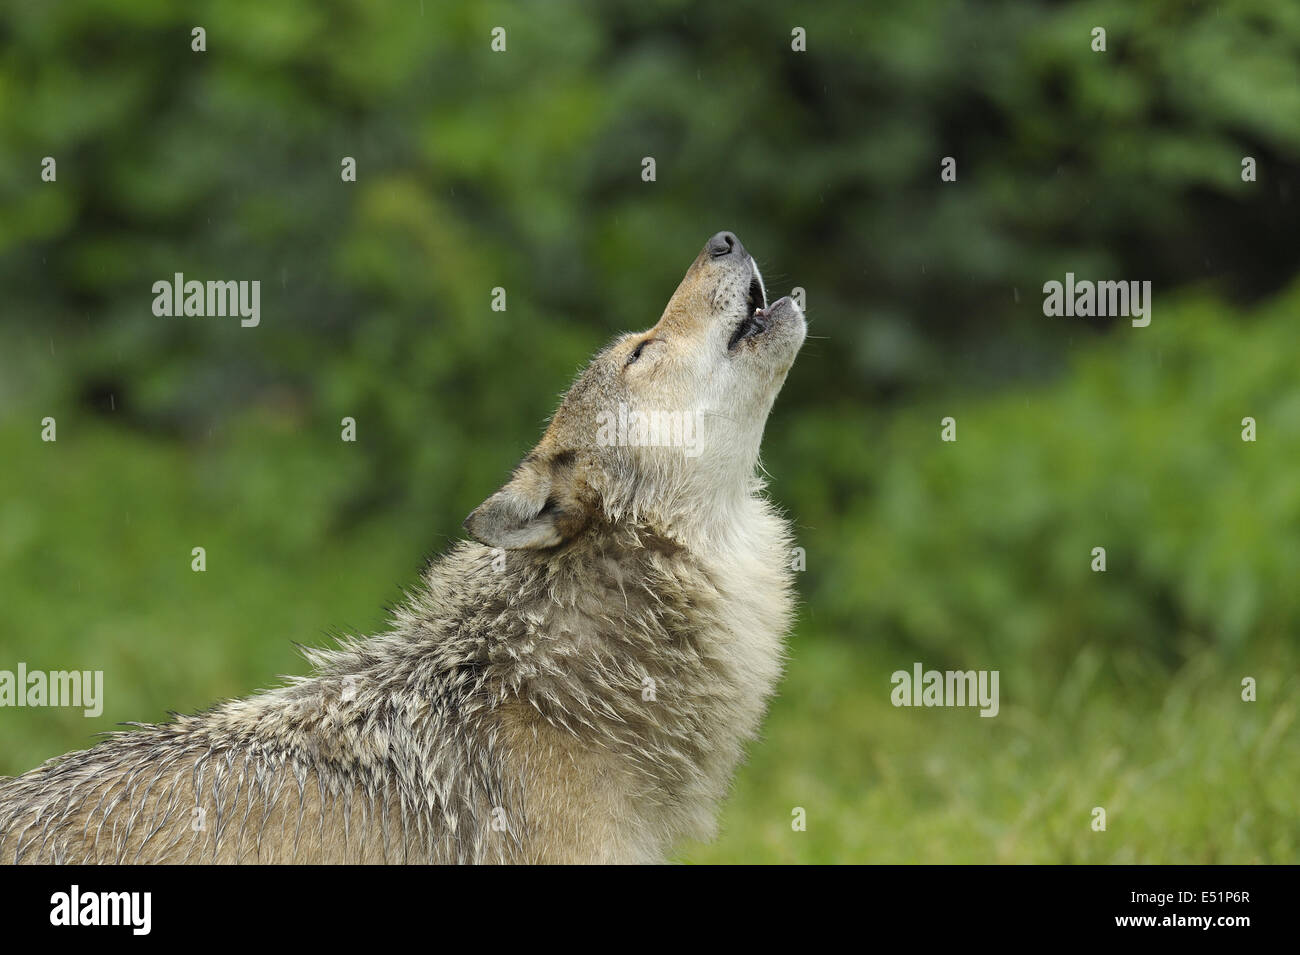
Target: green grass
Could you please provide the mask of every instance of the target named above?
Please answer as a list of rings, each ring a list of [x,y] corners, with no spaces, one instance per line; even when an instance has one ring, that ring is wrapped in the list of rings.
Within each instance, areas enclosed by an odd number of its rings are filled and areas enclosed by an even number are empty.
[[[687,847],[680,859],[693,862],[1287,862],[1300,857],[1300,748],[1295,747],[1300,662],[1291,644],[1257,649],[1233,663],[1204,647],[1173,673],[1156,665],[1121,686],[1093,683],[1097,665],[1082,653],[1057,687],[1003,685],[1001,714],[988,720],[974,710],[894,708],[889,701],[889,673],[912,663],[908,656],[869,650],[867,633],[835,641],[806,620],[792,638],[789,668],[778,698],[722,815],[720,837],[712,844]],[[70,709],[7,711],[0,772],[18,773],[57,753],[84,745],[120,720],[159,720],[167,709],[190,710],[270,684],[281,673],[304,671],[290,640],[319,643],[333,629],[373,630],[383,622],[383,604],[416,575],[425,540],[437,535],[411,522],[375,522],[318,547],[312,543],[313,502],[289,487],[295,462],[286,459],[249,483],[205,480],[220,466],[220,449],[188,450],[96,426],[31,454],[12,454],[11,479],[30,492],[7,499],[0,513],[7,623],[0,649],[4,667],[104,669],[107,699],[102,717],[91,720]],[[209,570],[201,575],[189,570],[189,541],[207,546]],[[1240,702],[1240,677],[1259,677],[1259,703]],[[292,519],[270,503],[259,513],[254,500],[290,502],[302,512]],[[1107,832],[1091,831],[1091,810],[1107,809]],[[25,429],[2,432],[8,449],[30,439]],[[807,831],[792,831],[792,808],[806,810]],[[95,494],[85,493],[85,475],[94,475]]]
[[[5,710],[0,774],[18,773],[55,754],[94,743],[93,735],[126,720],[160,721],[168,710],[190,711],[273,684],[280,674],[306,672],[294,643],[321,644],[338,632],[370,633],[385,623],[385,605],[400,597],[400,585],[413,583],[433,535],[414,523],[361,524],[322,547],[317,542],[328,503],[319,488],[330,480],[304,482],[293,444],[261,424],[263,447],[282,449],[272,462],[221,439],[199,449],[165,443],[90,422],[76,433],[60,418],[59,442],[31,449],[32,427],[0,429],[0,447],[8,453],[8,481],[20,491],[0,502],[0,556],[6,622],[0,633],[0,668],[13,670],[20,659],[32,670],[103,669],[106,699],[102,716],[91,720],[72,709]],[[191,571],[191,547],[205,547],[207,571]]]
[[[1060,702],[1037,708],[1018,701],[1016,686],[1001,685],[1002,710],[996,718],[980,718],[974,709],[894,708],[889,701],[889,674],[909,662],[884,659],[844,643],[796,638],[789,670],[763,732],[722,815],[720,837],[712,844],[690,847],[680,858],[691,862],[1056,863],[1293,863],[1300,855],[1300,753],[1295,744],[1300,662],[1291,648],[1231,666],[1208,649],[1174,674],[1152,674],[1124,691],[1102,690],[1075,700],[1070,684],[1059,687]],[[1260,680],[1258,703],[1241,702],[1238,676],[1289,672],[1285,682]],[[1092,831],[1092,809],[1106,809],[1106,832]],[[792,830],[792,808],[806,810],[806,832]]]
[[[799,584],[805,601],[779,696],[724,809],[717,841],[682,849],[685,862],[1294,863],[1300,856],[1297,606],[1293,436],[1300,432],[1300,398],[1288,360],[1296,291],[1245,323],[1223,323],[1209,304],[1172,311],[1143,339],[1114,338],[1090,349],[1070,376],[1036,391],[960,400],[961,444],[939,446],[937,408],[915,407],[876,428],[825,429],[789,420],[774,430],[777,491],[789,494],[809,565]],[[46,396],[10,406],[0,431],[5,493],[0,499],[0,668],[104,670],[106,703],[99,719],[68,709],[10,709],[1,714],[0,774],[20,773],[127,720],[151,721],[251,692],[306,669],[292,643],[323,644],[332,632],[372,633],[426,558],[447,545],[472,502],[430,492],[470,465],[454,456],[415,465],[417,491],[357,498],[377,465],[299,408],[261,403],[189,443],[149,435]],[[1001,715],[982,719],[974,709],[894,708],[889,675],[917,661],[935,669],[999,668]],[[1235,429],[1248,411],[1264,422],[1258,445],[1242,444]],[[1088,548],[1102,539],[1111,551],[1107,574],[1088,572]],[[39,442],[42,415],[59,417],[59,442]],[[207,548],[207,572],[191,572],[191,547]],[[1239,699],[1244,676],[1258,680],[1258,702]],[[1092,831],[1093,807],[1107,810],[1107,831]],[[807,831],[792,830],[793,808],[806,811]]]

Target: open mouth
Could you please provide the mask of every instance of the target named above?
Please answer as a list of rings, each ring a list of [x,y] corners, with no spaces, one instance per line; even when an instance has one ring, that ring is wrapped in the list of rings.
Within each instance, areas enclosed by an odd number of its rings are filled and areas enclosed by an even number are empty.
[[[743,340],[757,336],[767,329],[769,313],[765,293],[756,271],[751,278],[748,293],[745,317],[741,319],[733,333],[728,344],[728,351],[733,350]]]

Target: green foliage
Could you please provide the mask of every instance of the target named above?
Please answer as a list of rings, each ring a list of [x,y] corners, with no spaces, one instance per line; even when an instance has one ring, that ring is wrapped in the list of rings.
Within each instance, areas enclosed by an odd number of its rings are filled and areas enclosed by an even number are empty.
[[[1255,313],[1227,319],[1224,305],[1195,297],[1164,307],[1147,328],[1119,328],[1105,345],[1081,349],[1060,382],[982,398],[956,394],[925,401],[901,416],[874,416],[853,436],[787,425],[777,439],[788,462],[818,460],[819,468],[778,471],[776,485],[805,529],[800,539],[810,555],[804,596],[825,629],[852,638],[925,651],[927,663],[1004,668],[1026,692],[1049,695],[1082,651],[1094,652],[1119,680],[1153,660],[1177,665],[1194,645],[1212,644],[1230,654],[1252,639],[1293,638],[1300,626],[1300,537],[1300,494],[1292,474],[1300,428],[1300,388],[1294,375],[1294,319],[1300,296],[1295,290]],[[950,415],[957,421],[957,441],[940,441],[940,419]],[[1258,421],[1258,441],[1242,441],[1242,418]],[[1106,572],[1091,571],[1094,547],[1106,548]],[[1066,325],[1087,319],[1036,319]]]
[[[357,0],[246,2],[176,6],[153,3],[13,5],[1,15],[0,271],[12,333],[59,346],[62,387],[107,380],[119,386],[130,414],[199,434],[230,405],[288,383],[313,404],[373,402],[382,414],[400,415],[382,381],[419,382],[425,389],[410,411],[434,416],[459,382],[513,367],[509,408],[572,369],[572,345],[650,323],[693,251],[717,228],[734,228],[771,270],[775,287],[804,286],[819,333],[839,343],[820,357],[822,391],[790,399],[813,406],[832,393],[864,399],[944,382],[1032,377],[1058,365],[1061,339],[1038,323],[1002,323],[1005,309],[1066,270],[1150,278],[1160,290],[1209,278],[1246,297],[1289,282],[1299,246],[1287,185],[1300,164],[1300,14],[1265,0],[1217,4],[903,4],[868,11],[848,0],[791,11],[780,5],[608,4],[373,4]],[[156,321],[148,311],[150,282],[179,270],[198,277],[259,276],[267,286],[267,328],[254,338],[215,324]],[[488,309],[489,289],[500,284],[512,294],[508,314]],[[39,159],[58,158],[59,184],[38,182]],[[793,22],[808,29],[808,53],[789,51]],[[358,159],[359,182],[339,182],[342,156]],[[941,157],[958,160],[958,183],[939,183]],[[1240,181],[1241,157],[1259,160],[1260,181]],[[508,52],[490,52],[490,29],[507,27]],[[1090,50],[1090,29],[1108,27],[1108,52]],[[640,159],[657,158],[658,182],[640,182]],[[208,29],[208,52],[190,51],[193,25]],[[388,364],[379,375],[358,368],[358,353]],[[20,384],[40,388],[50,378],[31,373]],[[484,420],[473,420],[460,436],[481,435]]]

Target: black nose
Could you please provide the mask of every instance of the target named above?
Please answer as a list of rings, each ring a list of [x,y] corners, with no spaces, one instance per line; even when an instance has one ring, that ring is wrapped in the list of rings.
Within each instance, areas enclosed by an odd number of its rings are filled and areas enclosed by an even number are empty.
[[[733,254],[744,255],[745,249],[735,234],[728,231],[722,231],[713,236],[709,241],[706,247],[711,257],[718,258]]]

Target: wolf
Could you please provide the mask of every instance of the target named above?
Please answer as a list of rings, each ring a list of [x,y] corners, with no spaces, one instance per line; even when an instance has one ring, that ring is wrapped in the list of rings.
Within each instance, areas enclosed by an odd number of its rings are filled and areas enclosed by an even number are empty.
[[[0,859],[16,863],[646,863],[666,861],[683,840],[712,838],[718,808],[780,676],[793,608],[790,529],[764,494],[757,463],[766,419],[807,333],[803,310],[788,296],[769,304],[759,268],[734,233],[721,231],[706,242],[652,329],[619,337],[596,355],[568,391],[536,447],[463,524],[469,536],[431,566],[382,633],[306,652],[313,675],[162,724],[131,724],[88,750],[56,758],[20,777],[0,780]],[[652,416],[700,423],[687,450],[678,430],[638,428]],[[611,414],[633,423],[610,440]]]

